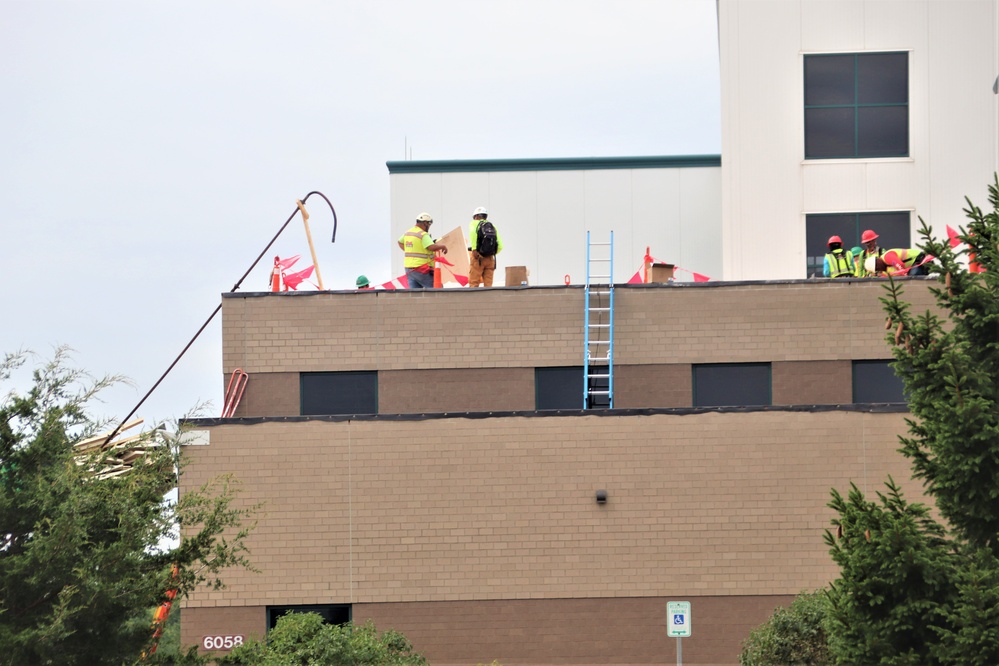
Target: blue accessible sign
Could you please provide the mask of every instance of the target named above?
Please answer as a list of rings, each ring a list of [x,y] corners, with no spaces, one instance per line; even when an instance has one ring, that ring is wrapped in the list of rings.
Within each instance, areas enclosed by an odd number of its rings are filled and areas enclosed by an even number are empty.
[[[667,628],[668,636],[679,638],[691,636],[691,607],[690,602],[684,601],[671,601],[667,603]]]

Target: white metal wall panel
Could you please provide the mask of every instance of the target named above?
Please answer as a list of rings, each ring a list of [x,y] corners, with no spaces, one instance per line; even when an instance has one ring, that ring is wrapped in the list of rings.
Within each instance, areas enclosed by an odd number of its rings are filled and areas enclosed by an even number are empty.
[[[966,195],[978,206],[987,205],[987,186],[996,167],[997,98],[991,88],[999,71],[995,60],[996,38],[996,2],[986,0],[977,2],[930,3],[929,35],[931,39],[928,68],[932,89],[928,97],[929,169],[927,179],[931,186],[928,212],[923,212],[924,219],[942,233],[945,224],[964,224],[963,209]]]
[[[505,241],[494,286],[504,286],[506,266],[527,266],[530,284],[563,284],[566,274],[574,284],[583,284],[586,274],[586,230],[590,230],[592,242],[606,242],[612,229],[615,233],[615,282],[626,282],[640,266],[647,245],[656,257],[719,280],[721,276],[719,242],[721,226],[719,167],[661,168],[424,173],[391,174],[393,240],[410,227],[419,211],[427,210],[435,217],[434,234],[442,234],[460,224],[466,230],[475,206],[487,206]],[[403,274],[402,253],[395,251],[392,262],[394,276]],[[427,201],[435,202],[433,207],[423,205]],[[679,279],[691,279],[685,273]]]
[[[652,169],[633,171],[634,191],[632,206],[636,230],[631,248],[622,247],[618,254],[620,266],[631,274],[640,269],[646,248],[650,250],[653,257],[693,270],[701,270],[691,266],[686,266],[682,245],[684,234],[680,224],[683,219],[682,202],[683,198],[703,196],[703,192],[687,191],[681,197],[680,174],[695,171],[709,171],[718,175],[719,169]],[[720,190],[719,186],[714,192],[706,194],[717,201]],[[720,209],[715,222],[720,227]]]
[[[669,262],[674,262],[685,269],[705,275],[715,280],[722,279],[722,259],[720,250],[721,228],[721,199],[718,195],[721,185],[721,169],[686,169],[680,171],[680,204],[679,253],[671,253],[668,247],[665,254],[655,256]],[[689,275],[681,273],[678,278],[689,279]]]
[[[498,259],[499,269],[494,281],[494,286],[503,286],[505,281],[505,266],[520,266],[535,267],[539,265],[539,247],[536,241],[538,225],[545,223],[538,218],[538,172],[497,172],[488,174],[490,194],[488,204],[484,203],[490,212],[489,219],[495,221],[504,244],[504,250]],[[465,223],[466,232],[471,219],[472,208],[467,211]],[[533,268],[528,280],[533,283],[535,277]]]
[[[796,128],[802,124],[800,109],[801,71],[797,56],[801,35],[796,2],[731,2],[724,0],[719,5],[720,13],[735,9],[737,15],[734,21],[721,20],[722,86],[735,92],[723,96],[722,116],[732,120],[723,123],[722,146],[722,171],[731,170],[731,178],[725,176],[723,204],[723,279],[766,279],[786,274],[795,263],[804,266],[804,231],[797,222],[801,209],[801,189],[799,169],[801,137]],[[731,30],[737,30],[737,53],[730,50]],[[725,71],[735,60],[739,62],[735,73]],[[779,237],[781,252],[773,252],[774,243]]]
[[[856,51],[865,49],[865,33],[864,24],[865,4],[864,0],[798,0],[795,4],[801,5],[796,13],[800,14],[800,31],[802,48],[811,51]],[[779,2],[775,5],[793,4]],[[790,14],[789,9],[784,10]]]
[[[478,173],[446,173],[441,176],[442,188],[442,206],[439,219],[435,218],[434,235],[442,235],[457,226],[466,228],[472,217],[474,209],[480,206],[490,208],[491,199],[490,194],[491,181],[488,174]],[[489,211],[498,215],[499,211]]]
[[[402,255],[397,250],[396,241],[408,229],[414,225],[417,216],[423,212],[427,212],[435,219],[440,216],[443,205],[442,174],[430,173],[412,174],[403,179],[390,177],[391,233],[393,252],[393,269],[402,268]],[[384,276],[387,280],[402,273],[396,272],[391,276]],[[373,280],[377,280],[373,276],[369,276]]]
[[[999,68],[997,0],[942,2],[922,0],[805,0],[782,2],[763,0],[719,0],[722,83],[723,270],[725,279],[804,278],[805,213],[913,210],[913,242],[920,214],[942,233],[944,223],[960,222],[964,194],[984,202],[987,183],[999,162],[999,104],[990,89]],[[883,160],[817,161],[803,160],[803,53],[909,50],[909,88],[910,158]],[[760,255],[770,257],[765,276],[755,269]],[[772,252],[773,234],[783,239],[779,252]],[[792,154],[788,151],[788,137],[796,144]]]
[[[850,160],[810,164],[804,164],[801,172],[803,193],[802,208],[804,213],[854,211],[866,208],[865,184],[867,177],[867,163]]]

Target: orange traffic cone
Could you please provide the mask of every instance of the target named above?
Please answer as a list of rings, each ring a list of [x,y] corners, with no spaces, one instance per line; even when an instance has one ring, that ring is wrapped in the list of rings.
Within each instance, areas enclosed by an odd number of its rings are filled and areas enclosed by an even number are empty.
[[[442,277],[440,265],[435,261],[434,268],[434,288],[443,288]]]
[[[274,267],[272,271],[271,284],[271,290],[274,292],[278,292],[282,291],[282,274],[283,272],[280,263],[280,257],[276,256],[274,260]]]

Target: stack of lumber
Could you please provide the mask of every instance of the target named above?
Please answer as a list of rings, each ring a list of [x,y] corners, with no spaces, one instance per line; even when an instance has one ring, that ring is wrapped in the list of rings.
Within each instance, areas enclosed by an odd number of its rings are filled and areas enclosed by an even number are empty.
[[[94,476],[99,479],[111,478],[128,473],[137,461],[141,460],[148,450],[157,446],[141,433],[123,437],[122,433],[143,423],[143,419],[136,419],[121,426],[114,440],[110,439],[112,432],[96,435],[80,441],[74,445],[75,459],[78,465],[90,465]]]

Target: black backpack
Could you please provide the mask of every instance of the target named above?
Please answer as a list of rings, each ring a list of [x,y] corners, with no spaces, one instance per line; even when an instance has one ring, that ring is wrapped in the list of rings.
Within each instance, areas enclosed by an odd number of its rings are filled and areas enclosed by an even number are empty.
[[[476,249],[479,254],[487,257],[495,255],[498,250],[498,240],[496,230],[493,224],[487,220],[483,220],[477,227],[477,236]]]

